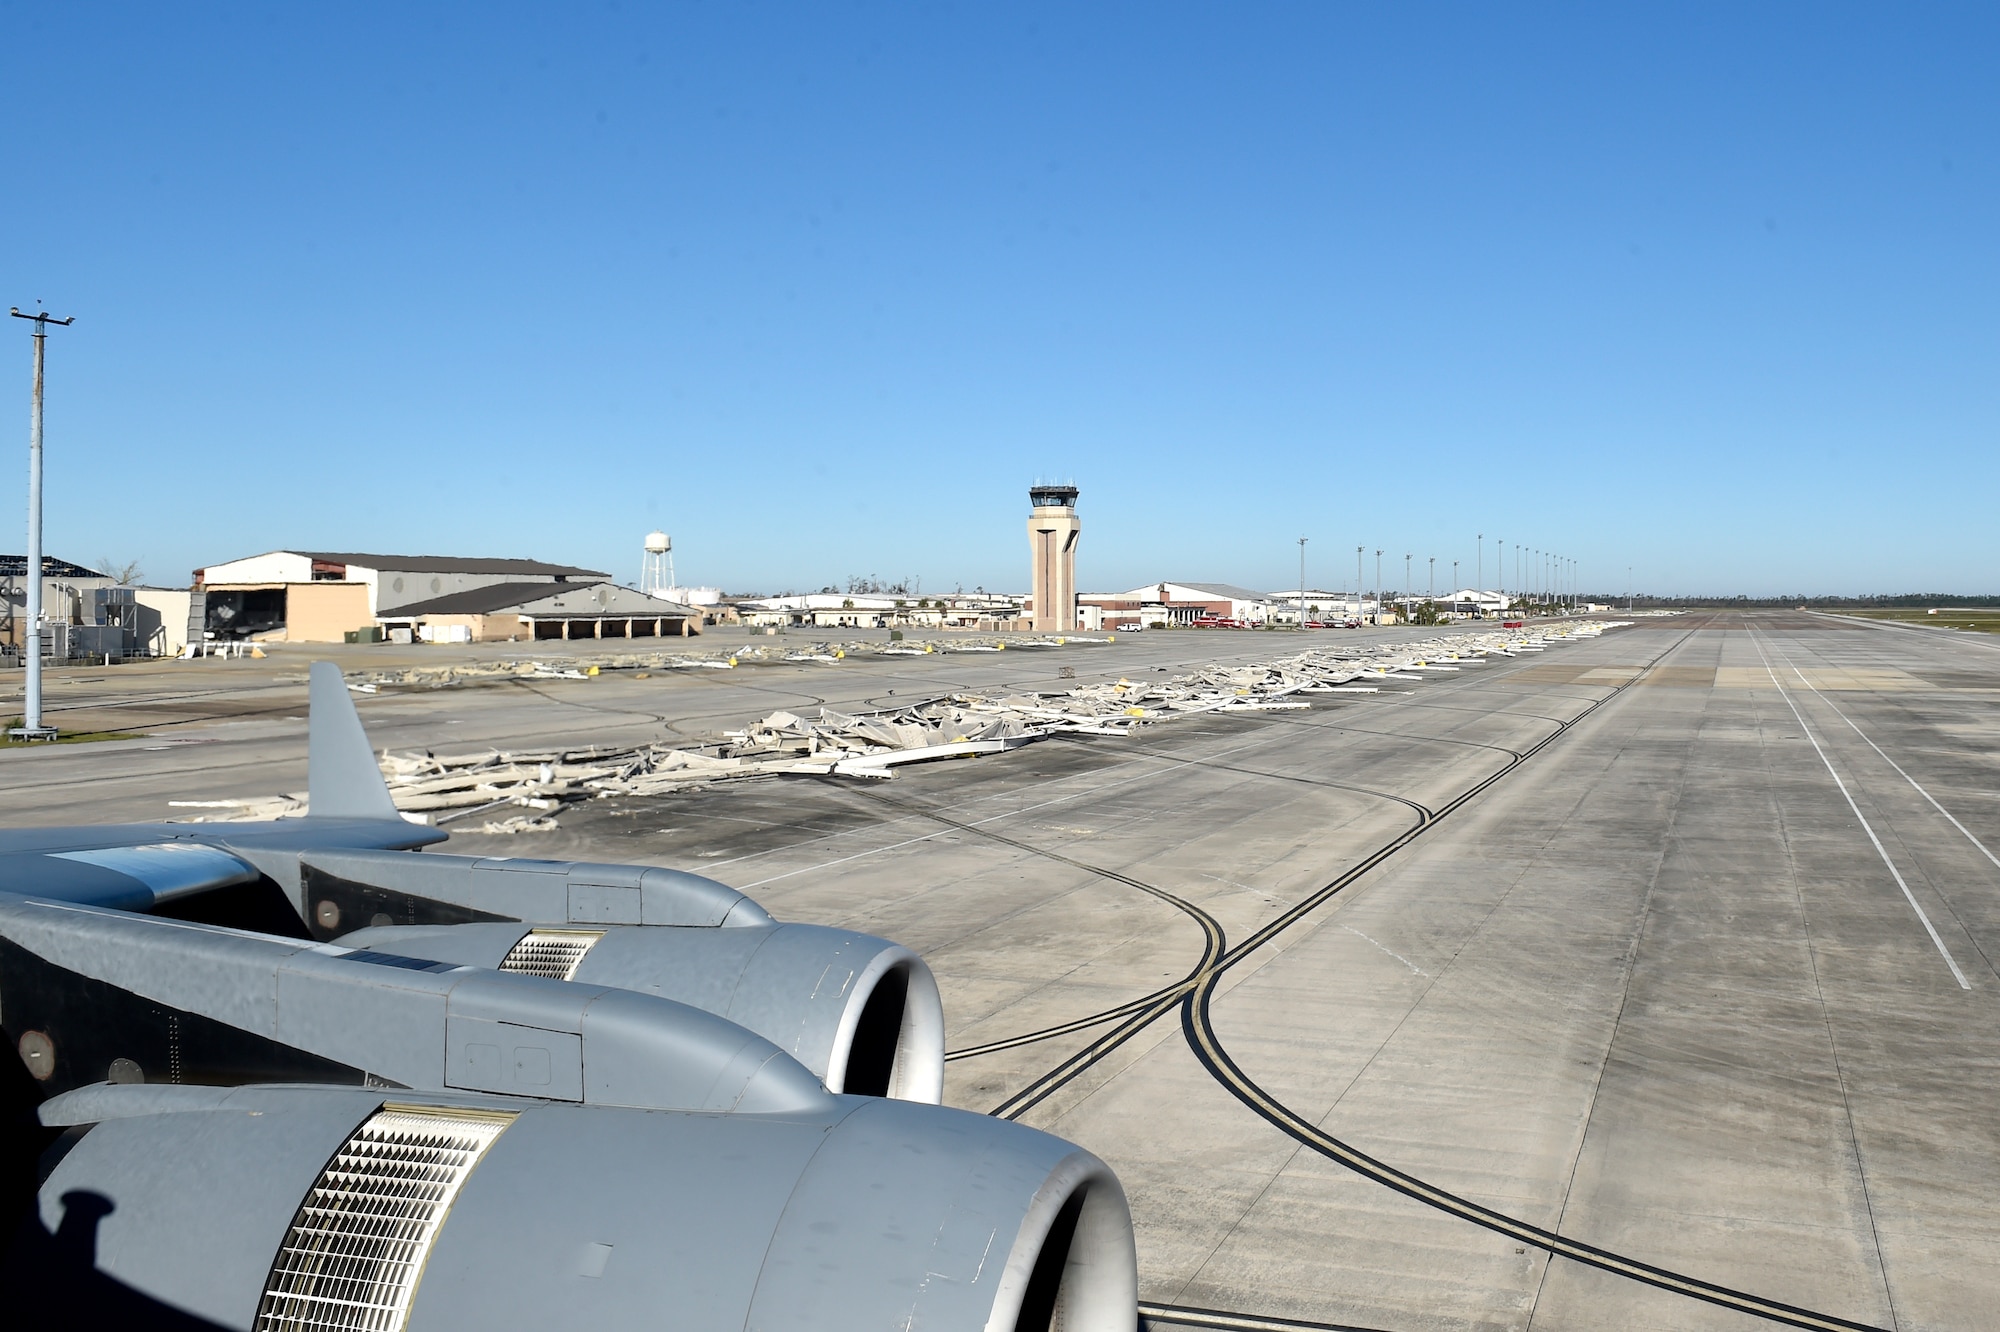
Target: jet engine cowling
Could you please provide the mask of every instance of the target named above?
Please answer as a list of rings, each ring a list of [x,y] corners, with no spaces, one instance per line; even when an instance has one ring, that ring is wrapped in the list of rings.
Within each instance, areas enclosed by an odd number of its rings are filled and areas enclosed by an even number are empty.
[[[69,1130],[47,1157],[34,1221],[7,1260],[7,1288],[28,1300],[31,1325],[162,1325],[143,1315],[168,1310],[183,1328],[354,1327],[433,1332],[520,1326],[802,1332],[918,1327],[962,1332],[1131,1332],[1137,1282],[1129,1210],[1115,1175],[1092,1155],[1033,1129],[956,1110],[842,1096],[814,1115],[683,1114],[333,1088],[104,1086],[80,1089],[43,1106],[44,1123]]]
[[[832,1091],[936,1103],[942,1095],[944,1030],[938,986],[928,966],[914,952],[886,940],[851,931],[799,923],[724,929],[628,926],[527,927],[511,923],[372,928],[341,936],[340,945],[458,964],[523,972],[664,997],[723,1017],[769,1040],[810,1069]]]

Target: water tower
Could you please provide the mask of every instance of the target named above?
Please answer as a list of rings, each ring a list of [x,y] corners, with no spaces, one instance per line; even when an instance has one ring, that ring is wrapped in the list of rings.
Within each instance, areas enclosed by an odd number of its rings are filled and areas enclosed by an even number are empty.
[[[644,544],[644,558],[640,588],[642,592],[655,596],[663,596],[675,586],[671,538],[664,531],[653,531],[646,536]]]

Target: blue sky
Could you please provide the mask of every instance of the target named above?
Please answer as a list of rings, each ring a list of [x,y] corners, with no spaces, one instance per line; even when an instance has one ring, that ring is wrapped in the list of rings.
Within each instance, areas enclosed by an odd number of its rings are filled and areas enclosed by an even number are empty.
[[[1477,532],[1514,542],[1576,556],[1587,587],[1682,592],[2000,591],[1993,523],[2000,354],[2000,9],[1935,5],[908,5],[0,6],[10,79],[0,301],[79,317],[51,338],[48,549],[73,560],[140,559],[153,582],[183,582],[194,566],[274,547],[543,556],[637,575],[643,533],[670,530],[683,580],[761,591],[917,575],[925,591],[1026,584],[1025,486],[1042,476],[1081,486],[1080,582],[1099,591],[1167,577],[1289,587],[1304,534],[1314,583],[1352,582],[1356,544],[1472,568]],[[0,533],[23,512],[28,337],[18,323],[0,343],[0,383],[18,386],[17,442],[0,471]]]

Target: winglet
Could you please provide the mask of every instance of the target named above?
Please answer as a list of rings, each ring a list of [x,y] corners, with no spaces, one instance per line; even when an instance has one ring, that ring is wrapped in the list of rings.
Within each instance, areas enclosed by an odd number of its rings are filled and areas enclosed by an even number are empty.
[[[311,664],[309,678],[309,817],[400,820],[340,671],[334,663],[322,661]]]

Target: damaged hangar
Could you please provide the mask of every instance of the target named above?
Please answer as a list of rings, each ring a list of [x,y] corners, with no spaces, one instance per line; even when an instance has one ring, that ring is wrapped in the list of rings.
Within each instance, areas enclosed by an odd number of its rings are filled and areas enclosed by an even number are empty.
[[[337,643],[349,635],[385,626],[391,637],[443,641],[474,641],[549,638],[644,637],[700,632],[700,613],[614,584],[605,572],[527,559],[279,550],[196,569],[193,614],[211,639]]]

